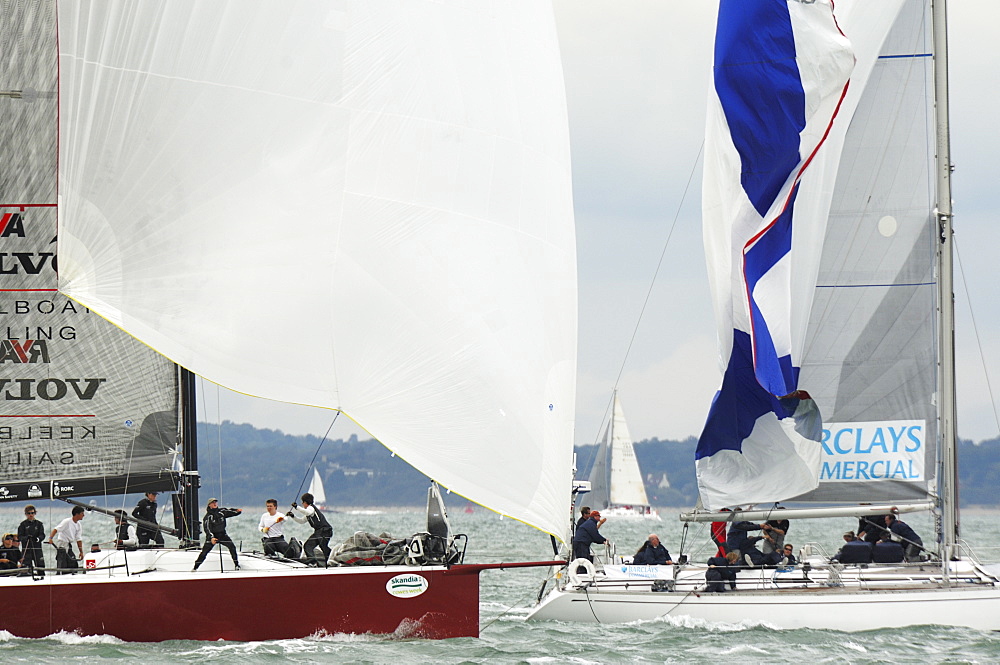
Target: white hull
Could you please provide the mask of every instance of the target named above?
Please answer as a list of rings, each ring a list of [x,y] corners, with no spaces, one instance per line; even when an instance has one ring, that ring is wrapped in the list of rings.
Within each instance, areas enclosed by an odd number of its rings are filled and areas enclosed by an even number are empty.
[[[597,580],[589,585],[568,583],[563,589],[555,589],[529,613],[528,620],[553,620],[592,623],[621,623],[669,618],[733,624],[757,621],[782,629],[810,628],[855,631],[929,624],[961,626],[984,630],[1000,630],[1000,588],[993,579],[964,562],[959,561],[951,587],[940,584],[940,569],[933,566],[848,569],[841,572],[841,586],[829,586],[825,570],[812,570],[806,583],[800,566],[780,572],[756,569],[739,572],[737,590],[723,593],[704,593],[704,566],[681,569],[673,591],[652,592],[652,580],[598,575]],[[672,579],[672,566],[663,566],[665,578]]]
[[[648,511],[644,508],[631,508],[620,506],[615,506],[600,510],[602,517],[636,520],[662,521],[657,511],[650,508]]]

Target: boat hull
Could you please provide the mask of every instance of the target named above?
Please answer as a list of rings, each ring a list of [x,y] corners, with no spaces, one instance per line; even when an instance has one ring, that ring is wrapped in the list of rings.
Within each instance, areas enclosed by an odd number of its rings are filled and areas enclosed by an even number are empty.
[[[381,634],[432,639],[479,636],[479,571],[464,575],[461,567],[392,567],[316,569],[304,568],[253,570],[254,560],[240,561],[251,570],[223,570],[190,572],[190,562],[186,571],[157,570],[129,576],[91,571],[86,574],[0,580],[0,591],[6,603],[19,609],[0,618],[0,628],[16,636],[38,638],[64,631],[87,635],[111,635],[127,641],[150,642],[176,639],[245,641],[297,638],[326,633]],[[389,592],[390,580],[399,576],[417,576],[424,591],[401,596]]]
[[[1000,630],[1000,588],[986,585],[973,587],[876,590],[827,589],[757,591],[740,591],[721,593],[569,590],[554,590],[528,615],[528,620],[554,620],[593,623],[619,623],[671,617],[735,624],[751,621],[786,629],[807,628],[840,630],[848,632],[929,624],[969,627],[982,630]]]

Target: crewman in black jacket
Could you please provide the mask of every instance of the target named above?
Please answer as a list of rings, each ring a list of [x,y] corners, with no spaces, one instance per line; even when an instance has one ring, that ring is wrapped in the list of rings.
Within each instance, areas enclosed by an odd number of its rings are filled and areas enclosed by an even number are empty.
[[[14,534],[8,533],[3,535],[2,547],[0,547],[0,570],[12,570],[17,568],[21,559],[21,555],[20,551],[14,544]]]
[[[216,544],[221,544],[229,549],[236,569],[240,568],[235,544],[226,532],[226,518],[241,514],[241,509],[225,508],[219,508],[217,499],[212,497],[207,504],[207,509],[203,521],[203,529],[205,533],[206,541],[193,567],[193,571],[196,571]]]
[[[26,568],[34,567],[37,575],[44,576],[45,563],[42,548],[42,544],[46,537],[43,523],[35,517],[37,511],[35,506],[29,504],[25,507],[24,512],[26,519],[19,524],[17,533],[22,547],[22,566]]]
[[[132,512],[132,516],[140,520],[153,523],[157,523],[157,505],[156,501],[158,492],[146,492],[145,498],[140,500]],[[155,547],[164,547],[164,539],[162,533],[158,530],[153,530],[137,525],[136,532],[139,547],[147,545],[151,541],[155,543]]]
[[[315,550],[317,546],[322,550],[324,557],[323,562],[324,566],[328,565],[331,552],[329,541],[333,534],[333,528],[325,517],[313,503],[315,499],[311,493],[306,493],[301,496],[302,508],[293,502],[292,510],[287,514],[300,523],[308,523],[314,530],[303,546],[303,551],[309,558],[311,563],[318,565],[318,560],[315,556]]]

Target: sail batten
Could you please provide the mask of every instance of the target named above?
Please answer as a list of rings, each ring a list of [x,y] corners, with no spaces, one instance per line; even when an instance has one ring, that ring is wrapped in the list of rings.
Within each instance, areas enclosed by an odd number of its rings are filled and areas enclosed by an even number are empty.
[[[576,264],[565,99],[552,11],[527,1],[473,8],[454,2],[306,2],[253,2],[62,3],[60,19],[62,130],[60,173],[60,288],[176,362],[213,382],[249,395],[340,410],[420,470],[464,497],[560,535],[570,480],[576,349]]]

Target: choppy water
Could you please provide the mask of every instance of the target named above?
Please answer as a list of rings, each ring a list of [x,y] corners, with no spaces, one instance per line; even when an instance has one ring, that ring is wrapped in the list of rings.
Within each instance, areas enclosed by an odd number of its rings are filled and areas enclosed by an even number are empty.
[[[932,626],[853,633],[818,630],[779,630],[769,627],[766,616],[750,618],[739,624],[712,624],[672,618],[621,625],[597,625],[523,621],[542,583],[543,568],[483,572],[481,579],[481,638],[439,641],[395,640],[383,637],[338,635],[303,639],[245,643],[176,641],[154,644],[124,643],[108,636],[84,637],[65,633],[38,640],[15,638],[0,630],[0,660],[7,662],[125,661],[162,662],[309,662],[396,663],[415,660],[437,663],[706,663],[710,662],[809,663],[1000,663],[1000,633]],[[470,535],[468,562],[491,562],[550,558],[548,537],[519,523],[481,511],[468,515],[452,500],[451,514],[454,531]],[[339,539],[359,530],[385,531],[402,536],[422,529],[423,511],[330,515]],[[659,534],[675,556],[682,532],[674,512],[668,512],[661,523],[610,521],[601,529],[626,554],[636,549],[651,529]],[[980,556],[990,561],[1000,561],[1000,549],[989,549],[1000,541],[999,513],[964,513],[962,531]],[[787,539],[796,546],[812,540],[835,552],[843,532],[856,526],[855,520],[794,520]],[[254,507],[230,522],[230,535],[253,543],[259,511]],[[110,520],[91,513],[84,522],[86,543],[111,537]],[[708,556],[707,527],[695,526],[685,549],[696,559]],[[52,509],[40,506],[40,515],[48,529],[70,511],[62,503]],[[907,516],[907,520],[928,542],[934,538],[927,516]],[[11,528],[20,516],[9,509],[0,512],[0,528]],[[275,612],[303,610],[299,607],[274,607]]]

